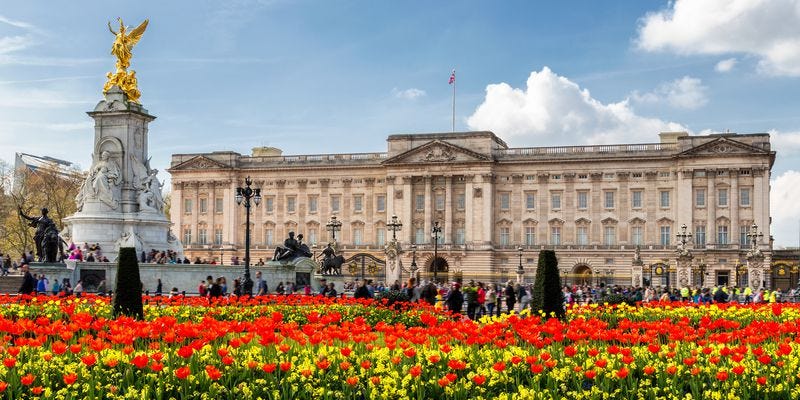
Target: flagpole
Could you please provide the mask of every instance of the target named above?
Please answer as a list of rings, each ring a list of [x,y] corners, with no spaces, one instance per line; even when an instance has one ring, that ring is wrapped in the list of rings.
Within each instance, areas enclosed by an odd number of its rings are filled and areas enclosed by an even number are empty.
[[[454,78],[453,83],[453,88],[452,109],[452,132],[455,132],[455,107],[456,87],[456,82]],[[453,75],[455,75],[455,68],[453,71]]]

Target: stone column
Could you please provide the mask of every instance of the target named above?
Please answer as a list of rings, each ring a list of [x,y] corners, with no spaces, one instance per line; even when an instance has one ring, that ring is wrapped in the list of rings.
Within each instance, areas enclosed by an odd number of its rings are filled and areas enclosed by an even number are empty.
[[[394,191],[395,191],[394,185],[395,185],[395,176],[386,176],[386,188],[385,192],[386,198],[386,205],[385,203],[386,210],[387,220],[390,220],[392,215],[398,215],[402,219],[402,213],[395,209],[394,197],[395,197]]]
[[[444,206],[445,217],[443,233],[443,237],[444,241],[443,243],[448,244],[452,243],[453,222],[452,187],[452,175],[444,175],[445,183],[445,208]]]
[[[677,261],[677,274],[676,272],[677,280],[677,288],[690,287],[692,283],[691,264],[693,256],[690,254],[687,249],[686,254],[678,256]]]
[[[402,203],[403,211],[401,217],[408,242],[410,243],[414,243],[414,233],[415,228],[413,224],[413,195],[412,186],[413,176],[402,176],[403,184],[403,199]]]
[[[482,175],[482,195],[483,207],[482,230],[483,234],[482,239],[485,245],[489,245],[492,240],[494,231],[493,208],[493,202],[494,196],[492,180],[493,176],[491,173]]]
[[[715,190],[715,185],[716,171],[708,170],[706,174],[707,178],[707,194],[706,198],[707,220],[707,228],[706,243],[709,244],[716,243],[717,228],[716,227],[716,218],[717,196]]]
[[[424,227],[425,235],[429,235],[431,231],[432,225],[432,210],[433,206],[432,195],[432,177],[429,175],[424,177],[424,195],[425,199],[424,204]],[[426,243],[430,243],[430,242],[426,240]]]
[[[465,175],[464,179],[465,181],[465,208],[464,212],[465,216],[464,228],[465,234],[465,244],[468,244],[475,239],[473,234],[474,222],[474,183],[475,175]]]
[[[738,169],[729,169],[728,172],[730,183],[729,203],[730,215],[730,243],[737,244],[739,243],[739,231],[740,227],[739,212],[739,201],[738,174]]]

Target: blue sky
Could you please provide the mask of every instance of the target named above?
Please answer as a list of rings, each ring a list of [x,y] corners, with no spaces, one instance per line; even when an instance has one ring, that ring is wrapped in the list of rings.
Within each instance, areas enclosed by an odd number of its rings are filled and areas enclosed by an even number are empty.
[[[150,18],[150,25],[135,50],[131,68],[137,71],[144,106],[159,118],[150,125],[150,150],[155,168],[165,169],[172,153],[232,150],[247,153],[256,145],[281,147],[285,154],[384,151],[387,134],[450,130],[452,87],[447,84],[451,69],[457,69],[456,130],[492,129],[513,146],[623,142],[657,142],[660,129],[683,129],[695,134],[726,131],[743,133],[770,132],[779,155],[773,171],[773,231],[778,245],[797,245],[800,213],[793,203],[800,193],[800,118],[797,93],[800,88],[800,0],[616,1],[506,2],[352,1],[208,1],[79,2],[5,1],[0,10],[0,159],[12,162],[14,151],[48,155],[90,165],[92,121],[86,114],[99,101],[106,73],[114,68],[106,22],[120,15],[129,26]]]

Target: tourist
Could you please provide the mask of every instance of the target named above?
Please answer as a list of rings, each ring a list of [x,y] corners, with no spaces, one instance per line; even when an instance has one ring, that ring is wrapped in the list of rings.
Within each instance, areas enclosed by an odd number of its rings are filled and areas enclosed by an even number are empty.
[[[33,293],[36,287],[37,283],[35,279],[31,273],[30,273],[28,264],[23,264],[21,268],[24,274],[22,284],[19,290],[19,293],[25,295],[25,294],[29,295]]]
[[[44,274],[41,274],[37,282],[37,286],[36,291],[39,293],[46,294],[46,293],[48,289],[49,282],[47,278],[46,278]]]
[[[207,286],[206,281],[201,280],[198,286],[198,293],[200,297],[206,297],[207,295]]]
[[[105,296],[107,290],[106,285],[106,280],[104,279],[98,284],[97,291],[100,296]]]
[[[338,293],[336,291],[334,282],[330,282],[327,287],[327,291],[325,292],[325,296],[328,297],[336,297]]]
[[[78,280],[73,290],[73,294],[77,297],[81,297],[82,294],[84,290],[83,286],[83,282],[82,280]]]
[[[239,278],[235,278],[234,280],[233,287],[233,295],[237,297],[241,296],[243,292],[242,291],[242,287],[241,282]]]
[[[275,289],[276,294],[283,294],[284,289],[284,285],[283,282],[279,282]]]
[[[222,289],[222,283],[223,277],[219,277],[216,279],[217,280],[212,282],[211,286],[208,290],[209,295],[208,293],[210,299],[222,297],[224,293]]]
[[[486,293],[485,304],[486,308],[486,312],[491,318],[494,314],[495,307],[497,303],[497,292],[494,284],[489,284]]]
[[[479,281],[477,284],[478,304],[477,316],[480,317],[486,314],[486,297],[487,293],[482,282]]]
[[[228,294],[227,289],[227,282],[225,277],[221,276],[220,276],[217,281],[222,291],[222,295],[225,296]]]
[[[58,280],[56,278],[51,288],[52,294],[54,296],[58,295],[60,291],[61,287]]]
[[[505,296],[506,300],[507,312],[509,313],[514,310],[514,308],[516,301],[516,293],[513,284],[512,280],[509,280],[505,289]]]
[[[448,310],[455,314],[460,314],[462,310],[464,299],[463,295],[460,289],[460,283],[454,283],[449,291],[445,300]]]
[[[71,295],[73,291],[70,280],[68,278],[64,278],[62,281],[61,288],[61,293],[66,296],[67,295]]]
[[[421,298],[430,305],[435,305],[436,303],[437,290],[435,284],[432,282],[428,281],[424,283],[424,287],[421,293]]]
[[[468,285],[465,289],[461,296],[466,295],[467,305],[467,314],[468,318],[474,320],[476,315],[476,312],[479,306],[477,288],[474,280],[471,280]]]
[[[414,290],[416,286],[416,281],[414,277],[411,277],[407,282],[404,287],[403,289],[403,293],[407,296],[408,300],[413,302],[414,292]]]
[[[262,278],[262,274],[261,271],[257,271],[255,275],[256,279],[256,285],[257,291],[256,295],[260,296],[268,294],[268,289],[266,281]]]
[[[178,296],[179,292],[177,287],[173,287],[170,292],[168,296],[169,299],[174,298],[172,297]]]
[[[155,294],[157,296],[161,296],[162,292],[162,282],[160,278],[158,279],[157,280],[157,284]]]
[[[362,280],[362,281],[358,283],[358,286],[354,294],[354,298],[359,299],[367,299],[371,298],[370,294],[367,288],[367,284],[366,280]]]

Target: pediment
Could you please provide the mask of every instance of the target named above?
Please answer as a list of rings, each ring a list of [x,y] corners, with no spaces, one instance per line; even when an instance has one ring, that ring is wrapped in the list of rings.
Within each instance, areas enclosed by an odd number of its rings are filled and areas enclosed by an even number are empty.
[[[728,137],[721,137],[681,152],[679,156],[721,156],[749,154],[770,154],[767,150],[734,140]]]
[[[221,169],[230,169],[230,166],[226,165],[222,163],[201,155],[199,155],[170,168],[170,171],[183,170],[198,170]]]
[[[439,140],[434,140],[427,143],[392,157],[384,161],[383,164],[396,164],[439,163],[457,163],[480,162],[489,162],[493,161],[491,157],[473,151],[463,147]]]

